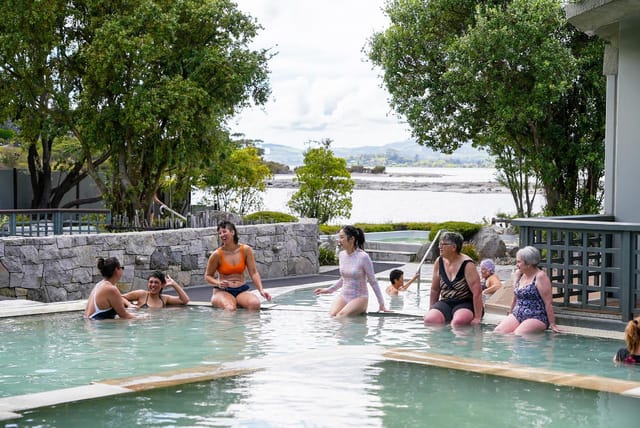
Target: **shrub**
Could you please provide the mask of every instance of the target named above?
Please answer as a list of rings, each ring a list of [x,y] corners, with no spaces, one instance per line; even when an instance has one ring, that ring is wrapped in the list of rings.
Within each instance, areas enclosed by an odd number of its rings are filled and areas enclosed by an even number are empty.
[[[462,254],[465,254],[470,257],[477,263],[479,260],[479,255],[474,245],[469,243],[465,243],[462,248],[461,251]]]
[[[443,229],[449,232],[456,232],[460,233],[463,237],[464,241],[469,241],[479,232],[482,227],[480,224],[465,222],[457,222],[452,221],[436,224],[430,229],[429,240],[433,241],[438,231],[439,230]]]
[[[253,213],[243,216],[243,222],[248,224],[269,223],[296,222],[298,218],[290,214],[280,212],[270,211],[261,211]]]
[[[332,250],[324,247],[320,247],[319,250],[319,257],[318,255],[319,264],[322,266],[332,265],[336,265],[337,263],[335,251]]]

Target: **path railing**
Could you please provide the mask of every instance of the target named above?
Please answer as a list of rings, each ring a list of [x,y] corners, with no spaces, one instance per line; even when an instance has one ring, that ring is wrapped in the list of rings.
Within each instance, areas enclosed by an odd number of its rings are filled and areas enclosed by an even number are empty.
[[[111,215],[109,210],[103,209],[22,209],[20,210],[0,210],[0,236],[40,236],[70,234],[85,234],[98,233],[105,230],[106,226],[111,223]]]
[[[520,247],[528,245],[538,248],[541,254],[541,266],[547,273],[552,283],[554,307],[574,313],[581,313],[588,316],[603,316],[617,321],[626,322],[640,315],[640,244],[640,224],[616,222],[613,216],[596,215],[560,217],[515,219],[511,223],[520,229]]]

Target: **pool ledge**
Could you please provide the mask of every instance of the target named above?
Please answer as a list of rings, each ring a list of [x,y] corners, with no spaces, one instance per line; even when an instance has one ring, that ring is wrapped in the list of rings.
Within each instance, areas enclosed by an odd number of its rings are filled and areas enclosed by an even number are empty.
[[[416,350],[398,348],[389,350],[382,355],[387,359],[395,361],[416,363],[425,365],[464,371],[528,381],[589,390],[619,394],[636,398],[640,398],[640,382],[618,379],[556,371],[540,368],[524,366],[508,363],[484,361],[462,357],[434,354]]]

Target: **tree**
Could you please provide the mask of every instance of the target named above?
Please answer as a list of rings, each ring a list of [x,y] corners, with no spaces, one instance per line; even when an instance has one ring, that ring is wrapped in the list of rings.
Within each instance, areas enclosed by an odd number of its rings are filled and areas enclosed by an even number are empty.
[[[68,137],[75,97],[80,89],[73,65],[76,60],[80,41],[76,38],[74,26],[69,23],[73,14],[74,2],[55,0],[44,2],[27,2],[16,0],[3,1],[3,19],[0,23],[0,117],[10,119],[16,126],[17,142],[25,149],[33,196],[31,208],[58,207],[63,197],[87,176],[85,151],[77,150],[67,153],[64,164],[60,163],[57,169],[66,172],[63,180],[56,185],[52,181],[52,173],[55,168],[54,145]],[[108,153],[94,153],[92,167],[96,168],[108,159]],[[97,201],[99,197],[83,201],[71,201],[69,205]]]
[[[29,166],[37,207],[54,206],[57,199],[51,186],[52,153],[54,144],[73,136],[78,145],[71,158],[77,161],[67,166],[68,178],[78,178],[87,173],[91,175],[114,214],[148,214],[155,195],[167,176],[187,174],[182,182],[192,182],[201,169],[212,165],[210,161],[229,141],[226,123],[237,111],[252,102],[259,104],[266,102],[270,91],[266,64],[271,55],[267,50],[253,50],[248,47],[260,28],[254,19],[241,13],[230,0],[138,0],[107,2],[100,0],[83,0],[36,2],[9,0],[6,5],[5,18],[0,24],[0,92],[2,113],[18,125],[20,138],[29,149]],[[71,186],[59,185],[60,192]]]
[[[394,0],[387,3],[386,10],[392,22],[390,28],[373,36],[369,45],[369,58],[384,70],[384,82],[390,92],[392,107],[407,120],[418,143],[449,153],[468,141],[485,148],[497,158],[497,166],[505,168],[502,172],[515,198],[526,198],[517,204],[519,214],[530,214],[529,184],[531,171],[534,185],[538,180],[545,192],[547,214],[591,213],[598,210],[601,195],[600,180],[603,174],[605,81],[601,73],[603,43],[578,32],[566,23],[559,2],[554,0],[475,1],[459,0]]]
[[[250,50],[248,46],[260,27],[253,20],[236,9],[235,3],[227,0],[203,0],[167,1],[137,0],[123,3],[121,8],[109,8],[109,12],[95,29],[90,45],[82,52],[83,72],[83,90],[79,98],[79,108],[83,126],[79,130],[86,151],[95,146],[111,150],[112,156],[109,173],[105,181],[93,170],[93,174],[114,212],[130,215],[148,210],[164,176],[177,165],[187,173],[212,165],[211,159],[222,159],[217,153],[225,153],[229,140],[225,124],[238,110],[252,101],[258,104],[265,103],[270,92],[266,63],[270,56],[266,50]]]
[[[303,165],[296,169],[296,180],[299,184],[299,189],[292,196],[288,203],[289,208],[303,217],[316,218],[320,224],[325,224],[331,219],[341,217],[349,217],[352,206],[351,197],[355,183],[352,179],[344,159],[335,157],[330,147],[332,141],[328,138],[318,142],[309,141],[310,145],[314,143],[320,144],[320,147],[314,148],[310,147],[305,151]]]
[[[219,164],[220,168],[211,174],[205,174],[202,179],[201,186],[207,188],[207,199],[218,209],[244,215],[252,211],[259,211],[262,207],[262,198],[261,194],[266,188],[265,180],[271,176],[269,168],[258,154],[258,148],[250,146],[239,147],[234,150]]]

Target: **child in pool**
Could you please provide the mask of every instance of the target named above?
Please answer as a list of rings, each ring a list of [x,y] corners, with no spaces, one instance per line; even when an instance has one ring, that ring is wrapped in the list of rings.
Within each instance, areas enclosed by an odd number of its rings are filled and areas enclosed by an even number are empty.
[[[415,280],[419,278],[419,272],[416,272],[412,278],[408,282],[404,283],[403,271],[398,269],[393,269],[390,273],[389,279],[391,283],[386,289],[386,293],[392,296],[398,296],[399,291],[403,291],[407,289]]]
[[[640,326],[639,319],[635,319],[630,321],[629,321],[625,329],[625,337],[626,347],[619,349],[613,359],[614,363],[640,364]]]

